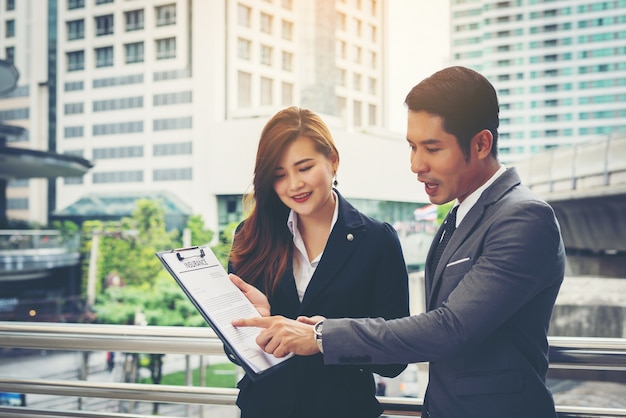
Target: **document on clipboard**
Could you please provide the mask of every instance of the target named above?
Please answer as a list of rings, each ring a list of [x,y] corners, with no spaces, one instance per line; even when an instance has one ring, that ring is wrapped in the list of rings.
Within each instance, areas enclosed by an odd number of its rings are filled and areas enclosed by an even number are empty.
[[[225,345],[235,356],[238,362],[244,369],[250,378],[254,379],[274,369],[293,356],[277,358],[270,354],[264,352],[257,344],[255,340],[262,328],[249,327],[235,328],[230,324],[233,319],[256,317],[261,316],[245,296],[230,280],[227,273],[210,248],[200,246],[157,252],[156,255],[203,317]]]

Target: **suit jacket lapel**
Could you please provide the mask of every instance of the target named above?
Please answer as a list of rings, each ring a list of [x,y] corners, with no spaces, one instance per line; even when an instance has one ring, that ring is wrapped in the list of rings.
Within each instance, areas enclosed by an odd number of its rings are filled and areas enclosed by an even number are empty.
[[[350,255],[357,247],[363,237],[365,231],[363,221],[359,212],[351,205],[337,192],[339,200],[339,213],[337,221],[331,232],[322,257],[308,286],[300,308],[301,312],[305,310],[315,299],[333,280],[345,262],[349,259]]]
[[[430,263],[435,252],[435,250],[441,238],[443,231],[443,223],[439,228],[435,235],[431,243],[426,259],[424,267],[425,285],[425,292],[427,304],[430,299],[430,297],[432,290],[433,279],[434,275],[431,271],[430,267]]]
[[[515,168],[509,168],[489,187],[483,191],[481,196],[461,222],[459,226],[452,236],[443,253],[437,267],[431,282],[430,293],[427,286],[427,309],[436,302],[437,289],[445,267],[454,253],[468,237],[481,221],[487,208],[498,201],[512,188],[516,186],[521,182]],[[432,244],[427,259],[427,263],[431,260],[433,248]],[[441,236],[441,227],[436,236]],[[435,242],[439,242],[435,237]]]
[[[277,291],[283,294],[283,298],[288,302],[290,312],[298,312],[300,303],[298,296],[293,273],[292,260],[289,260],[289,264],[279,283]]]

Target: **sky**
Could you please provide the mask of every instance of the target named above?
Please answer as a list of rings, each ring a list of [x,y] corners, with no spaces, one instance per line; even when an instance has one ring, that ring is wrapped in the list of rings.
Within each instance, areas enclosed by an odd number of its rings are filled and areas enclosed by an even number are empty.
[[[386,88],[389,94],[389,126],[390,130],[404,134],[406,129],[406,109],[403,105],[405,96],[413,86],[426,77],[448,65],[449,51],[449,0],[388,0],[389,22],[393,22],[389,27],[388,54],[386,70],[389,75]]]

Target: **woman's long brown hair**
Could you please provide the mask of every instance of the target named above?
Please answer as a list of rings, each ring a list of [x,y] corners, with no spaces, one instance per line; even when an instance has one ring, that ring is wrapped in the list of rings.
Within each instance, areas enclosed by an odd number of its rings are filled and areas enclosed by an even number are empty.
[[[300,136],[306,136],[315,142],[317,150],[328,158],[335,156],[338,162],[339,156],[329,129],[320,117],[312,111],[296,107],[290,107],[280,111],[267,122],[260,137],[255,164],[253,185],[254,189],[253,195],[248,195],[245,203],[252,208],[250,214],[235,236],[230,255],[230,262],[239,276],[246,281],[264,289],[267,295],[274,292],[292,257],[292,236],[286,224],[290,209],[281,202],[274,189],[275,170],[286,147]]]

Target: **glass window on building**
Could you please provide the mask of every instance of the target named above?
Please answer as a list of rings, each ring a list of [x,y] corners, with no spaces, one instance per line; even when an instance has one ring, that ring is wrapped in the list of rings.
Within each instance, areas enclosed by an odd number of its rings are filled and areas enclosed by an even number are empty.
[[[153,172],[153,181],[171,181],[192,180],[192,168],[173,168],[169,169],[155,169]]]
[[[224,230],[229,224],[238,224],[243,218],[243,209],[242,202],[243,196],[239,195],[223,195],[221,196],[217,196],[218,212],[218,227],[220,232]]]
[[[362,61],[362,48],[358,46],[354,45],[356,46],[353,46],[353,61],[356,63],[360,64]]]
[[[10,63],[13,64],[15,61],[15,47],[6,47],[5,50],[5,60]]]
[[[251,94],[252,82],[252,78],[251,74],[245,72],[239,71],[238,74],[238,107],[250,107],[252,104]]]
[[[372,16],[376,16],[378,13],[378,4],[377,0],[370,0],[370,11],[372,14]]]
[[[7,187],[12,188],[24,188],[29,186],[29,179],[10,179],[8,182]]]
[[[128,32],[132,31],[141,30],[144,28],[144,9],[136,10],[125,12],[125,30]]]
[[[67,127],[64,127],[64,138],[76,138],[83,137],[84,133],[84,129],[83,126],[71,126]]]
[[[353,75],[353,89],[357,91],[361,91],[362,89],[362,78],[361,74],[355,73]]]
[[[346,86],[347,71],[346,70],[341,68],[337,68],[336,70],[338,75],[337,76],[337,84],[340,86]]]
[[[83,109],[84,107],[82,102],[78,102],[80,103],[66,103],[64,106],[64,114],[68,115],[73,114],[81,114],[83,113]]]
[[[159,26],[176,25],[176,4],[170,4],[156,7],[156,23],[157,27]]]
[[[370,77],[368,80],[368,93],[372,95],[377,95],[377,82],[376,78]]]
[[[371,42],[375,43],[377,42],[378,34],[377,27],[373,25],[369,25],[370,27],[370,38]]]
[[[67,25],[67,40],[70,41],[80,39],[84,39],[84,19],[77,19],[79,20],[68,21],[66,27]]]
[[[176,57],[176,37],[171,37],[173,38],[160,39],[156,41],[157,51],[157,60],[172,59]]]
[[[177,130],[182,129],[191,129],[193,126],[193,122],[192,117],[180,117],[178,118],[171,118],[157,119],[153,120],[153,131]]]
[[[98,148],[94,148],[93,153],[93,158],[97,160],[107,159],[136,158],[143,157],[143,146],[127,146],[125,147],[118,147]]]
[[[353,125],[356,126],[361,126],[362,124],[362,103],[359,101],[354,100],[353,105]]]
[[[64,180],[64,184],[67,185],[78,185],[83,184],[83,177],[65,177]]]
[[[153,155],[156,156],[183,155],[188,155],[192,154],[192,142],[184,142],[182,143],[176,143],[154,144],[153,147]]]
[[[291,72],[293,69],[293,54],[289,52],[283,50],[282,55],[282,69],[285,71]]]
[[[337,40],[336,43],[336,55],[338,58],[345,59],[347,58],[347,45],[345,41],[341,40]]]
[[[337,110],[339,118],[344,118],[346,117],[347,107],[347,100],[345,97],[337,96],[336,101]]]
[[[294,101],[293,96],[293,84],[285,82],[283,82],[282,85],[282,106],[288,106],[292,105]]]
[[[251,8],[247,6],[240,4],[238,4],[238,24],[241,26],[250,28],[251,24]]]
[[[373,51],[370,51],[369,56],[370,54],[370,68],[375,69],[377,68],[377,53]]]
[[[290,41],[293,40],[293,22],[282,20],[282,39]]]
[[[271,66],[272,64],[272,54],[273,50],[272,47],[265,45],[261,45],[260,54],[260,61],[262,65]]]
[[[11,38],[15,36],[15,21],[14,19],[10,19],[5,22],[5,37],[7,38]]]
[[[8,198],[7,201],[7,210],[28,210],[29,208],[29,202],[28,198]]]
[[[377,122],[377,109],[376,105],[372,104],[368,104],[368,124],[371,126],[376,126]]]
[[[270,15],[266,13],[261,13],[260,20],[260,27],[261,31],[265,33],[272,34],[273,17]]]
[[[138,170],[134,171],[123,171],[105,172],[93,173],[92,177],[92,181],[94,184],[107,183],[120,183],[139,182],[143,182],[143,171]]]
[[[264,106],[268,106],[273,104],[273,79],[265,77],[261,77],[261,85],[260,100],[260,104]]]
[[[108,67],[113,66],[113,49],[112,45],[107,47],[97,48],[95,49],[96,61],[96,68]]]
[[[345,32],[347,27],[347,18],[345,14],[343,13],[338,13],[337,16],[337,28],[341,31]]]
[[[15,10],[15,0],[7,0],[6,3],[6,10],[9,11]]]
[[[67,59],[67,67],[69,72],[73,71],[77,71],[84,70],[84,51],[75,51],[66,53]]]
[[[136,43],[125,44],[125,62],[128,64],[135,63],[139,63],[144,61],[144,42],[134,42]]]
[[[68,0],[68,10],[76,9],[85,7],[85,0]]]
[[[252,43],[250,40],[242,38],[238,38],[238,58],[249,61],[251,58],[251,53]]]
[[[95,17],[96,29],[96,36],[104,36],[108,35],[113,34],[114,28],[114,17],[112,13],[108,15],[104,15]]]
[[[356,18],[353,19],[353,24],[354,30],[356,37],[361,38],[362,36],[362,23],[360,19]]]

